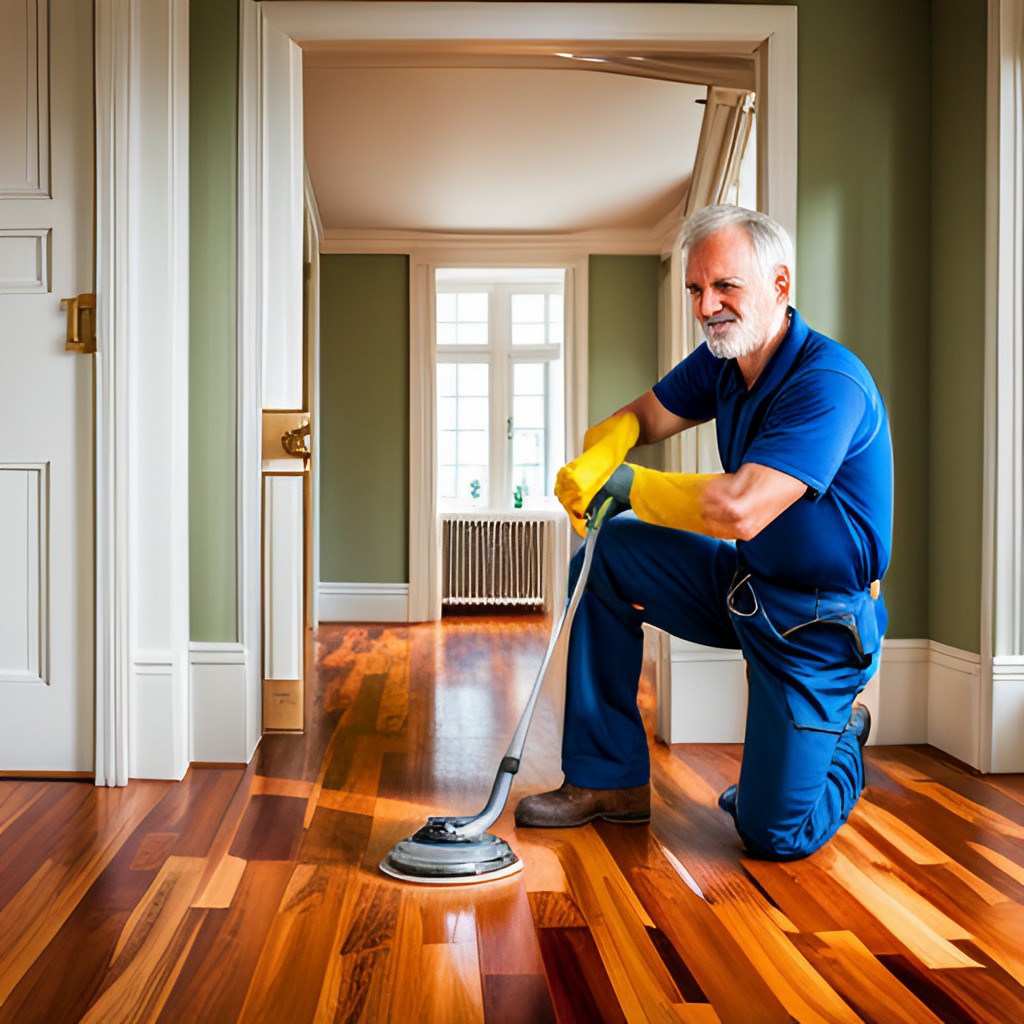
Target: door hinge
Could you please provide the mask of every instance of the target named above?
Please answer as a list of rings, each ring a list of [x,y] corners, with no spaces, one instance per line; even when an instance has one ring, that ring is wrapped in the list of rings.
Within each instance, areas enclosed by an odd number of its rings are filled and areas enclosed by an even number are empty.
[[[96,353],[96,296],[92,293],[83,293],[76,297],[61,299],[61,308],[67,310],[67,329],[66,350],[87,354]]]

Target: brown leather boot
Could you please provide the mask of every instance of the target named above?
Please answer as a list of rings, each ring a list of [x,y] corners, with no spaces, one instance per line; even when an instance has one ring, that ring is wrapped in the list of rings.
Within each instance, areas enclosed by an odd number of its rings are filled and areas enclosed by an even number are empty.
[[[576,787],[566,782],[557,790],[523,798],[515,809],[515,822],[518,827],[564,828],[581,826],[599,818],[618,823],[644,823],[650,820],[650,785],[611,789],[589,789]]]

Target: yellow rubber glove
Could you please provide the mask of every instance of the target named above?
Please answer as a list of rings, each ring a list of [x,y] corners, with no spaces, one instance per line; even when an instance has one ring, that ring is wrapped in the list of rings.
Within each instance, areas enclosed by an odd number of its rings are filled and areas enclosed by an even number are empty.
[[[574,529],[583,537],[586,532],[586,512],[594,497],[613,472],[623,461],[626,454],[639,438],[639,423],[634,413],[628,412],[607,418],[588,430],[584,440],[585,452],[558,470],[554,490],[556,496],[568,513]]]
[[[701,498],[709,482],[719,474],[666,473],[639,466],[631,466],[634,475],[629,497],[632,508],[640,519],[653,524],[705,534],[710,532],[701,510]]]

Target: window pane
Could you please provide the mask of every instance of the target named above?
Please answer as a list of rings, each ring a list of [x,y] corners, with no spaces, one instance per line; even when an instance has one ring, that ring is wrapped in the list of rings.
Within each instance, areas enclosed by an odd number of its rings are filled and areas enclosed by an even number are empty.
[[[561,294],[553,294],[548,296],[548,313],[549,319],[552,324],[562,324],[564,316],[564,296]]]
[[[488,327],[486,323],[472,323],[460,322],[456,328],[456,338],[455,343],[461,345],[471,345],[486,346],[489,340],[488,335]]]
[[[543,395],[545,391],[545,368],[543,363],[534,363],[516,362],[513,368],[513,390],[515,395]]]
[[[523,466],[528,465],[534,466],[542,464],[543,454],[543,432],[534,430],[515,430],[513,440],[513,461],[516,466]]]
[[[486,398],[469,397],[459,399],[458,424],[460,430],[486,430],[488,426],[489,414],[489,404]]]
[[[543,345],[548,340],[544,323],[534,324],[520,324],[512,324],[512,344],[517,345]]]
[[[456,364],[452,363],[437,363],[438,396],[453,396],[456,392]]]
[[[488,500],[486,466],[480,465],[460,465],[457,470],[456,489],[454,497],[461,501],[472,501],[486,504]],[[473,495],[476,489],[477,495]]]
[[[456,486],[456,472],[454,466],[446,465],[439,465],[438,472],[438,481],[439,497],[446,499],[453,499],[457,497]]]
[[[488,454],[488,435],[486,430],[465,430],[459,432],[459,462],[463,465],[471,465],[480,466],[486,463]]]
[[[545,403],[543,397],[535,397],[531,396],[521,397],[516,396],[514,400],[513,409],[513,421],[516,429],[535,428],[543,429],[545,425]]]
[[[523,323],[543,323],[545,319],[545,294],[512,294],[511,299],[511,306],[512,320],[514,324]]]
[[[527,496],[540,497],[547,493],[542,468],[533,466],[515,466],[513,479],[520,485],[524,486]]]
[[[456,463],[457,459],[457,431],[453,430],[440,430],[438,436],[438,460],[440,465],[452,465]]]
[[[438,292],[436,296],[436,315],[439,322],[444,321],[451,322],[456,319],[456,296],[451,293]]]
[[[457,307],[458,313],[457,318],[460,322],[475,321],[486,323],[488,319],[488,305],[489,295],[485,291],[475,293],[459,293],[457,297]]]
[[[438,427],[440,431],[453,430],[457,428],[457,400],[452,397],[438,397]]]
[[[437,324],[437,345],[442,346],[453,345],[457,343],[456,330],[456,325],[453,323],[443,323],[439,321]]]
[[[458,365],[458,393],[463,396],[487,396],[489,392],[488,380],[489,376],[489,366],[485,363],[463,363]]]

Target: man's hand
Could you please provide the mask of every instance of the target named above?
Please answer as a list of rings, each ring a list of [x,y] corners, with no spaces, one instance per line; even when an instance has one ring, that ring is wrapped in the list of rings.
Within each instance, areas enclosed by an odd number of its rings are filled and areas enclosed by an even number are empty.
[[[598,492],[588,508],[588,518],[594,517],[606,500],[610,498],[612,502],[605,517],[610,518],[631,508],[630,493],[634,476],[633,468],[628,463],[624,463],[616,469]]]
[[[568,512],[573,527],[582,537],[586,531],[586,514],[597,493],[621,463],[639,435],[639,425],[635,413],[627,412],[604,421],[587,432],[585,443],[587,447],[584,453],[564,466],[557,475],[554,490],[556,496]]]

